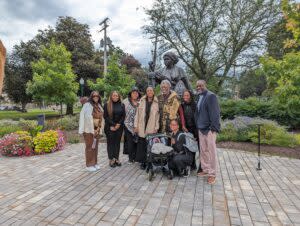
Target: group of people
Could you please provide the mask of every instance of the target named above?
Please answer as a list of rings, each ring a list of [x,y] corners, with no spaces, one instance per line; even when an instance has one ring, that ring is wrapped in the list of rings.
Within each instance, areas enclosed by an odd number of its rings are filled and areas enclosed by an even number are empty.
[[[146,90],[145,95],[141,97],[141,94],[137,88],[133,88],[123,102],[121,96],[117,91],[113,91],[110,95],[107,101],[102,108],[101,97],[97,91],[93,91],[90,96],[88,102],[84,104],[80,114],[79,133],[83,135],[86,147],[85,146],[86,165],[88,171],[95,171],[100,168],[97,162],[98,146],[100,134],[104,123],[104,131],[107,141],[107,150],[110,167],[120,167],[122,164],[119,159],[119,155],[122,136],[124,133],[124,144],[123,153],[128,155],[128,165],[139,161],[141,169],[145,169],[147,161],[147,135],[162,133],[169,135],[171,139],[171,144],[175,153],[168,163],[169,168],[175,172],[180,176],[187,176],[186,166],[190,166],[192,170],[196,170],[195,154],[187,149],[185,145],[185,133],[190,132],[199,143],[200,159],[197,175],[207,177],[208,184],[214,184],[216,179],[217,156],[216,147],[216,135],[220,130],[220,109],[216,95],[207,89],[205,80],[198,80],[196,94],[189,90],[185,90],[180,97],[173,89],[168,79],[161,81],[160,86],[161,94],[156,96],[153,87],[149,86]]]

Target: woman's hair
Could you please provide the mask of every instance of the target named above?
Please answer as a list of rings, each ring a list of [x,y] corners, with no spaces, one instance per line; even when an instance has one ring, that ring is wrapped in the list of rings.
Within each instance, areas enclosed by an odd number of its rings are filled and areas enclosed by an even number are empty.
[[[162,87],[163,84],[165,84],[169,86],[169,88],[171,88],[171,84],[169,80],[165,79],[166,80],[161,81],[160,87]]]
[[[88,102],[92,104],[93,106],[95,103],[93,99],[94,96],[98,96],[99,98],[98,102],[102,107],[101,98],[101,97],[98,91],[92,91],[88,100]]]
[[[186,89],[185,91],[184,89],[183,96],[185,92],[188,92],[190,95],[190,102],[193,102],[194,101],[194,97],[193,93],[189,90]]]
[[[118,102],[121,102],[121,96],[119,92],[117,91],[112,91],[110,94],[109,98],[107,102],[107,108],[109,117],[112,118],[113,114],[113,106],[112,95],[115,93],[117,93],[119,98]]]

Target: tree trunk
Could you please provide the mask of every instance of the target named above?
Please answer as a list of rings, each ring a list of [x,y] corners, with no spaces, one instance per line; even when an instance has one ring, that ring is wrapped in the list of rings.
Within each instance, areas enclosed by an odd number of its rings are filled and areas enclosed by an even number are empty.
[[[72,115],[73,113],[73,104],[67,104],[66,115]]]
[[[27,103],[21,103],[22,112],[27,112],[26,107]]]

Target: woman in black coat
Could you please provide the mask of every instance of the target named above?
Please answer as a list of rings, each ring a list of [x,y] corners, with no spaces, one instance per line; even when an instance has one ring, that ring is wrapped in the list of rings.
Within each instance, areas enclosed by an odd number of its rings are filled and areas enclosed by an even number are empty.
[[[106,135],[107,141],[107,149],[109,161],[109,165],[112,167],[118,166],[122,166],[119,160],[120,144],[124,126],[125,112],[125,107],[123,103],[121,101],[121,97],[120,95],[117,91],[113,91],[110,95],[109,99],[105,105],[104,106],[104,114],[105,124],[104,131]]]
[[[188,149],[184,147],[185,142],[186,144],[186,139],[185,134],[180,131],[179,128],[179,124],[177,120],[171,120],[170,124],[170,128],[172,132],[171,135],[171,146],[173,147],[175,155],[169,160],[168,165],[170,170],[173,170],[177,175],[182,176],[189,176],[189,170],[187,170],[187,166],[191,166],[193,162],[194,157],[193,153],[188,150]]]
[[[192,134],[193,134],[194,138],[198,141],[198,132],[195,121],[194,114],[196,111],[196,107],[197,109],[196,103],[194,100],[193,95],[189,90],[185,90],[183,94],[183,98],[182,103],[179,110],[180,118],[183,132],[188,132]],[[197,168],[196,167],[195,158],[195,153],[193,153],[194,157],[192,166],[192,170]],[[200,164],[198,171],[201,172],[202,170]]]

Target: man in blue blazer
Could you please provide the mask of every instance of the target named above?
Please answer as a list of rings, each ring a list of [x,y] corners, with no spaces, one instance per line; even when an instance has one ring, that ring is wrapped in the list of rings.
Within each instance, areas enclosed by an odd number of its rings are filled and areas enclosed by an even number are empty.
[[[208,184],[214,184],[216,180],[217,161],[216,138],[217,134],[220,130],[220,109],[217,97],[214,93],[208,90],[206,86],[206,82],[203,80],[198,80],[197,83],[197,89],[199,96],[197,103],[197,108],[195,114],[196,125],[199,132],[200,152],[200,160],[202,171],[198,173],[198,176],[208,176]]]

